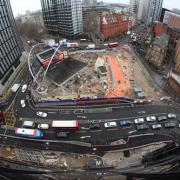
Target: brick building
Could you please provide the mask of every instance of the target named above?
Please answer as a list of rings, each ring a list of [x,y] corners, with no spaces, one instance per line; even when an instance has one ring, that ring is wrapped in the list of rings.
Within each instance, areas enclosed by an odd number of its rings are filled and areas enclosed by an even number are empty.
[[[150,45],[147,51],[145,58],[146,62],[147,60],[149,64],[154,65],[152,66],[158,69],[162,69],[163,65],[166,55],[168,46],[169,36],[165,34],[163,34],[159,37],[156,37],[155,39]]]
[[[178,74],[176,74],[171,71],[168,76],[168,78],[166,84],[167,89],[168,87],[169,92],[173,94],[175,97],[180,98],[180,75]]]
[[[167,29],[167,26],[160,22],[156,21],[153,26],[153,31],[154,37],[160,36],[161,34],[166,33]]]
[[[128,31],[129,18],[128,18],[127,14],[113,13],[106,13],[100,17],[100,31],[102,39],[107,39],[113,37],[115,37],[123,33]]]
[[[179,29],[180,29],[180,15],[174,14],[174,13],[170,15],[168,19],[168,27]]]
[[[168,26],[167,31],[167,33],[170,37],[169,46],[170,44],[170,49],[173,49],[171,50],[175,49],[176,46],[178,41],[180,40],[180,29],[174,28],[169,28]]]
[[[173,69],[174,72],[180,74],[180,42],[179,40],[176,46],[176,51],[174,60],[175,64],[174,68]]]
[[[167,78],[166,86],[171,93],[175,96],[180,98],[180,42],[179,40],[176,46],[175,54],[174,63],[175,61],[175,65],[172,70],[168,75],[168,80]]]

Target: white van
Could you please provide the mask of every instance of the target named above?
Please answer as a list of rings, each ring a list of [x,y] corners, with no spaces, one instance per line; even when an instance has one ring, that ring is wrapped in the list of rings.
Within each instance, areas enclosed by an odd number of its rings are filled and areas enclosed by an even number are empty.
[[[32,121],[24,121],[22,127],[25,128],[30,128],[34,127],[35,123]]]

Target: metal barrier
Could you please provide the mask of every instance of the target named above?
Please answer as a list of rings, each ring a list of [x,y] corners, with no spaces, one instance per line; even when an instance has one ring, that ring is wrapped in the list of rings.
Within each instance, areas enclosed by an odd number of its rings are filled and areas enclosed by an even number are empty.
[[[110,107],[108,108],[100,108],[86,109],[85,108],[84,113],[99,113],[108,112],[112,112],[112,108]]]

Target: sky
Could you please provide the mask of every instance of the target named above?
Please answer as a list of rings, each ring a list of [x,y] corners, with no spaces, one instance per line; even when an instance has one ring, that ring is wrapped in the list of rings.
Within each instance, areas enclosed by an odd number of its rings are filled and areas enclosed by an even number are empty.
[[[17,16],[19,14],[23,14],[27,11],[25,10],[35,11],[41,9],[41,7],[40,0],[10,0],[12,8],[14,15],[15,16]],[[164,0],[163,7],[170,9],[175,8],[180,8],[180,0]],[[129,2],[129,0],[102,0],[105,2],[110,2],[115,3],[119,2],[120,3],[124,3],[128,4]]]

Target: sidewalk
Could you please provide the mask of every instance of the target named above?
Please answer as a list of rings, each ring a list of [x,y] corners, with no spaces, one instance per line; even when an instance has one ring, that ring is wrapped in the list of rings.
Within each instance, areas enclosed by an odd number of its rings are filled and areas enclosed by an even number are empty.
[[[179,100],[177,100],[173,97],[172,97],[170,93],[167,92],[169,91],[164,89],[165,85],[165,81],[161,78],[164,78],[158,73],[152,70],[150,66],[142,59],[144,57],[141,57],[131,46],[131,51],[135,56],[139,65],[142,68],[145,75],[145,76],[151,84],[154,87],[157,92],[159,92],[162,97],[165,96],[171,97],[171,100],[170,104],[173,104],[180,105],[178,101]]]
[[[134,55],[135,56],[138,63],[141,68],[142,69],[144,74],[147,79],[155,89],[156,91],[160,92],[162,96],[167,96],[167,93],[162,89],[163,87],[163,82],[162,77],[158,74],[152,71],[148,65],[149,64],[145,64],[147,63],[143,62],[142,56],[141,58],[138,53],[131,47],[131,49],[130,47],[131,51]]]
[[[10,92],[10,87],[15,83],[21,74],[21,72],[22,72],[24,68],[27,63],[27,58],[28,54],[25,50],[23,53],[22,51],[22,56],[20,58],[20,64],[17,68],[13,73],[9,79],[8,80],[6,84],[1,93],[2,94],[2,98],[1,96],[0,101],[6,99],[9,95],[11,91]]]

